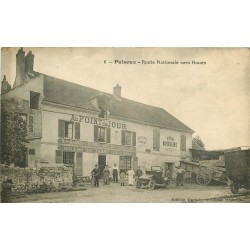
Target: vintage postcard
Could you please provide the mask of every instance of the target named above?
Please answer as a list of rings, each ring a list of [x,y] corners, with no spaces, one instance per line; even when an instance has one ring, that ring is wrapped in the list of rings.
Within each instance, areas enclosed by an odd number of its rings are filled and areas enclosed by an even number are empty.
[[[1,53],[1,202],[16,203],[41,203],[45,202],[64,203],[230,203],[250,202],[250,119],[249,115],[250,97],[250,48],[46,48],[20,48],[2,48]]]

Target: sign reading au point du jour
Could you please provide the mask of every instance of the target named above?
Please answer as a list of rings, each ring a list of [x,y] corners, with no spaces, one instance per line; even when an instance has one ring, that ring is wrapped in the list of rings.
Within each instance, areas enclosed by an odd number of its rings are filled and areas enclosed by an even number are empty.
[[[114,128],[125,130],[126,130],[126,124],[121,123],[117,122],[111,121],[108,119],[104,119],[95,117],[87,116],[75,115],[73,113],[70,121],[73,122],[83,122],[89,124],[91,124],[99,126]]]

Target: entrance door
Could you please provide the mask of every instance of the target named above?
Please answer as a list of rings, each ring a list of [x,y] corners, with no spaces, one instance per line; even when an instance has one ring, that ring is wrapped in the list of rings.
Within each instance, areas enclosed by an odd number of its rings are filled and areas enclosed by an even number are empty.
[[[106,155],[98,155],[98,159],[99,173],[100,171],[99,176],[99,178],[103,178],[103,171],[106,164]]]
[[[130,156],[125,156],[124,159],[124,165],[125,171],[128,171],[132,166],[132,157]]]

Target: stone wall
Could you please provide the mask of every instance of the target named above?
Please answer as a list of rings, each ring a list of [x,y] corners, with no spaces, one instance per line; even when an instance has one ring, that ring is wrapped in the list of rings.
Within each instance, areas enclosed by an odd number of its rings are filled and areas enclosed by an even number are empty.
[[[36,170],[27,168],[9,167],[1,166],[1,192],[3,196],[4,190],[7,186],[9,187],[11,182],[11,189],[8,193],[8,195],[13,196],[23,195],[27,194],[36,193],[52,192],[61,191],[68,191],[72,190],[73,186],[73,170],[71,167],[61,166],[45,166],[38,167],[40,168]],[[1,199],[5,197],[1,197]]]

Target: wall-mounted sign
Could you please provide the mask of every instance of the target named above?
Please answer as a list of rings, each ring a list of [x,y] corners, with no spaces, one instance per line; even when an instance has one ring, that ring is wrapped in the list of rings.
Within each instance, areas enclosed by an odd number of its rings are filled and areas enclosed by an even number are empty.
[[[177,141],[176,143],[174,137],[170,136],[169,137],[168,135],[167,140],[163,141],[163,146],[172,147],[177,147]]]
[[[96,142],[83,141],[68,139],[58,139],[58,149],[64,151],[78,152],[99,153],[109,154],[118,155],[135,156],[136,154],[136,148],[137,147],[112,144],[104,144]]]
[[[141,145],[146,145],[147,141],[147,138],[143,136],[138,136],[138,144]]]
[[[117,122],[111,121],[108,119],[104,119],[95,117],[87,116],[75,115],[73,113],[70,121],[73,122],[83,122],[89,124],[91,124],[99,126],[114,128],[125,130],[126,130],[126,124],[121,123]]]
[[[96,153],[100,154],[100,153],[104,154],[108,154],[124,156],[136,156],[136,152],[122,151],[118,150],[104,149],[96,148],[78,147],[63,145],[59,145],[58,148],[58,150],[64,151],[75,152],[81,152],[92,153]]]

